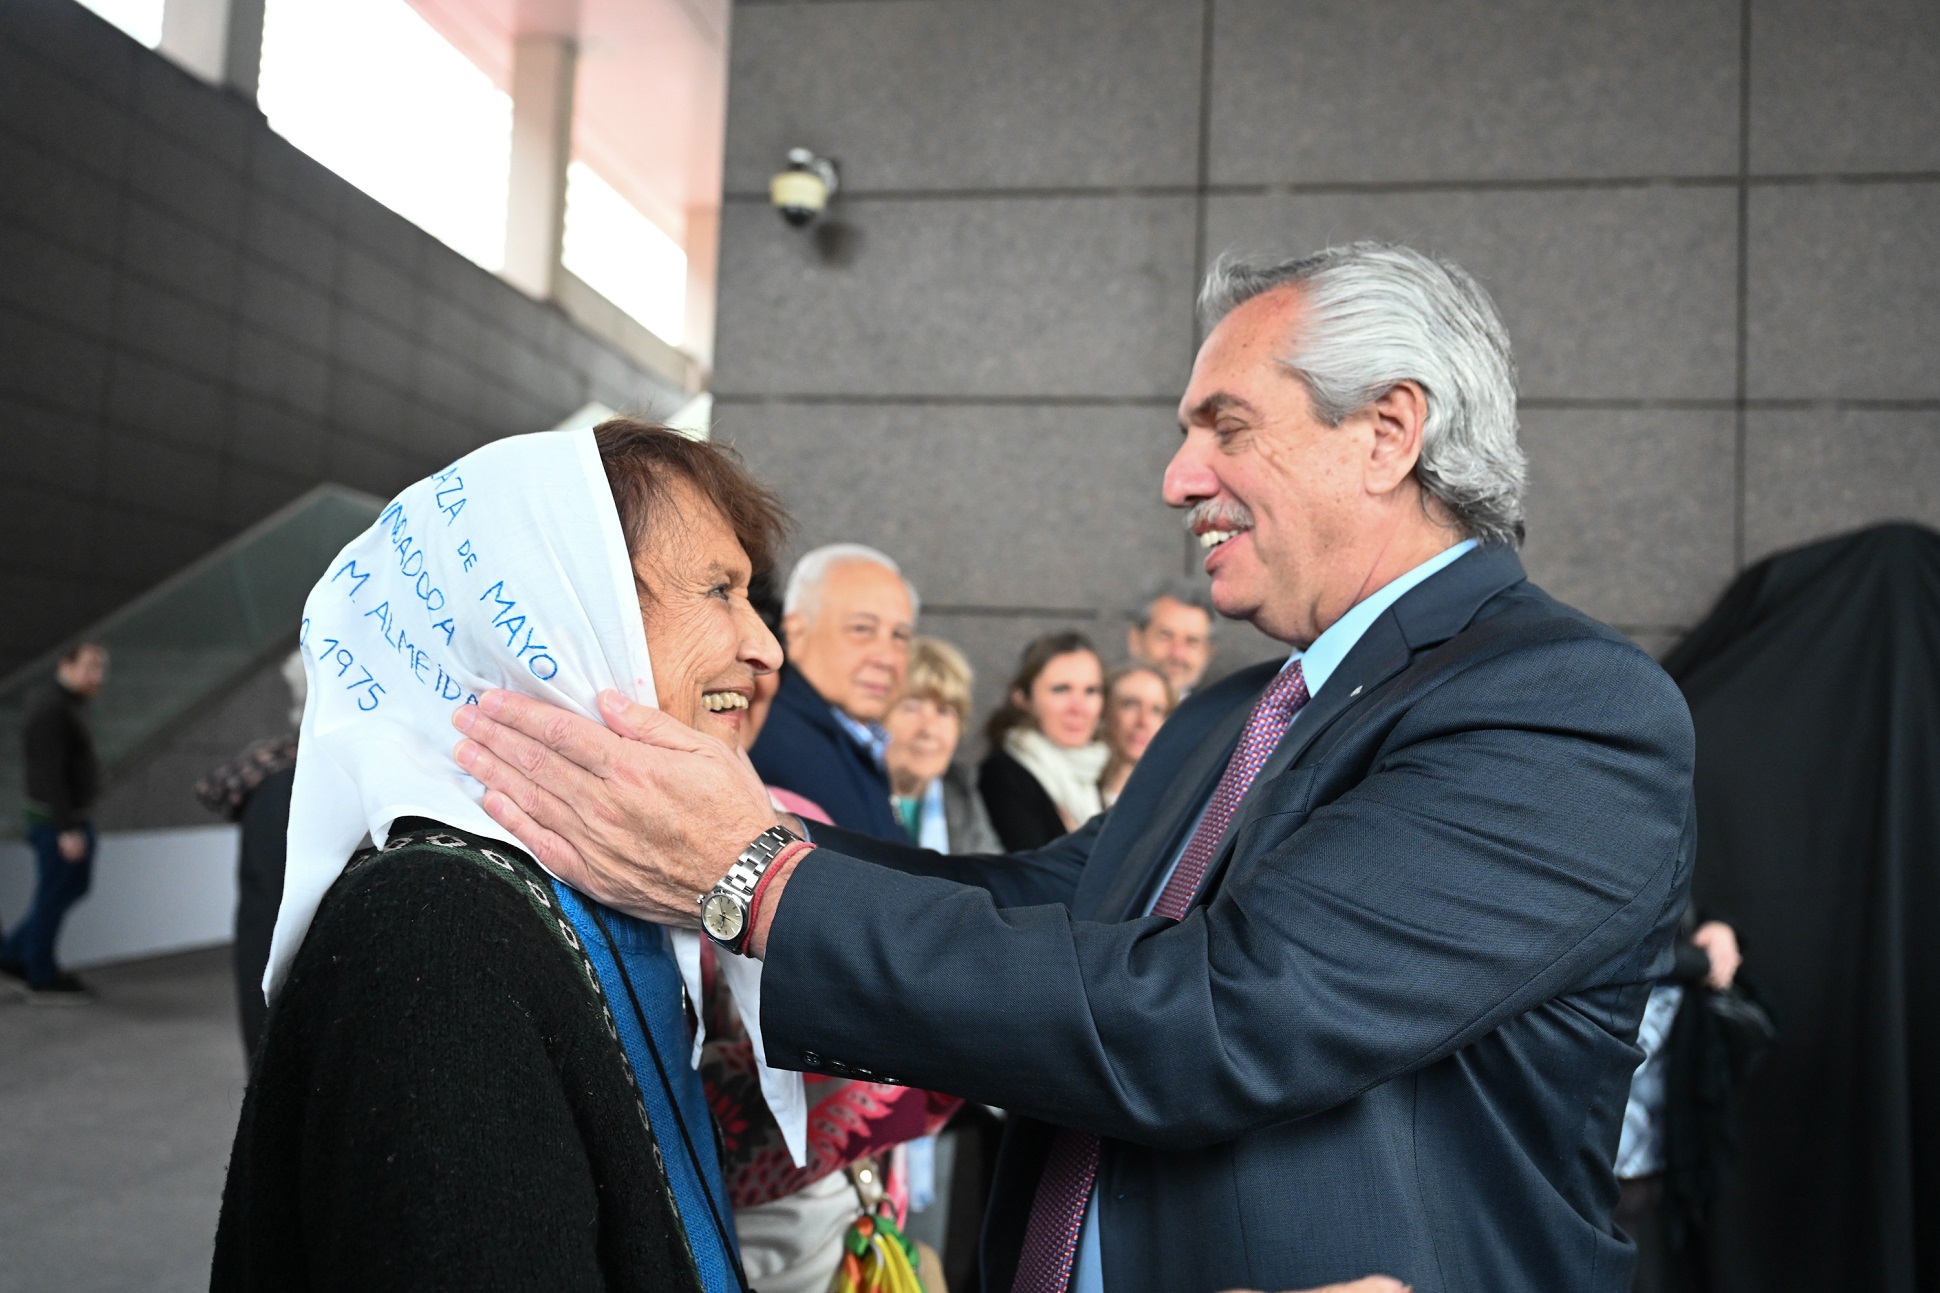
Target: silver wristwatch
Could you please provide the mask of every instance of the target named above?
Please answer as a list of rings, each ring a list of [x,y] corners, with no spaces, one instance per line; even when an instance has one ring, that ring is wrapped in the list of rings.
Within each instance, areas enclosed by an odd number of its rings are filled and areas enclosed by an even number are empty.
[[[723,878],[707,893],[700,897],[702,925],[709,936],[729,952],[739,954],[746,944],[753,921],[752,898],[762,876],[785,849],[799,838],[783,826],[777,825],[761,833],[742,852]]]

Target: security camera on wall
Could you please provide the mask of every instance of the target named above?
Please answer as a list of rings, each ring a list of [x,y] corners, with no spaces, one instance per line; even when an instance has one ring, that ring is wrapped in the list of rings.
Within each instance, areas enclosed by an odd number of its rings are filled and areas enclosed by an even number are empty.
[[[800,228],[808,226],[820,217],[839,188],[839,173],[835,163],[804,148],[796,148],[789,151],[787,169],[773,176],[770,185],[771,202],[790,226]]]

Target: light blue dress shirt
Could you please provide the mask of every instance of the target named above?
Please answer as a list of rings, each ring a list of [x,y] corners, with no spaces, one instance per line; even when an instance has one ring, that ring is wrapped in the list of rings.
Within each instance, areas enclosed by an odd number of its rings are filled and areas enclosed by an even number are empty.
[[[1295,650],[1286,663],[1301,662],[1310,699],[1319,696],[1329,679],[1370,626],[1406,593],[1477,546],[1477,540],[1469,539],[1457,544],[1404,573],[1358,603],[1319,636],[1305,651]],[[1105,1293],[1097,1218],[1097,1197],[1095,1189],[1088,1203],[1076,1257],[1072,1285],[1073,1293]],[[1184,850],[1184,845],[1154,886],[1144,912],[1149,915]],[[1296,713],[1293,722],[1297,725],[1302,715]]]
[[[851,717],[839,708],[831,706],[831,713],[846,732],[870,753],[876,765],[880,768],[883,764],[888,735],[886,729],[881,725],[862,722]]]

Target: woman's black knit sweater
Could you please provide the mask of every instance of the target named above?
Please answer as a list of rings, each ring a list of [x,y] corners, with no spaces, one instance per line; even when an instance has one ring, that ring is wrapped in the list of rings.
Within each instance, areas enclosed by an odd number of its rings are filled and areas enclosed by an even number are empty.
[[[216,1242],[212,1290],[699,1290],[700,1283],[640,1100],[590,964],[573,939],[544,876],[523,853],[428,823],[411,823],[385,852],[361,854],[327,895],[269,1017],[233,1148]]]

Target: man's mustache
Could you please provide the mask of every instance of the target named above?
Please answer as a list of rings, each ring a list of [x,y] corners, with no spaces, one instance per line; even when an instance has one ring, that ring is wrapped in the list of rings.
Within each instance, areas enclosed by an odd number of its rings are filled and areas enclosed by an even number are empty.
[[[1250,508],[1236,500],[1218,499],[1207,499],[1195,505],[1187,512],[1184,523],[1187,530],[1195,534],[1210,530],[1243,530],[1253,528],[1255,521]]]

